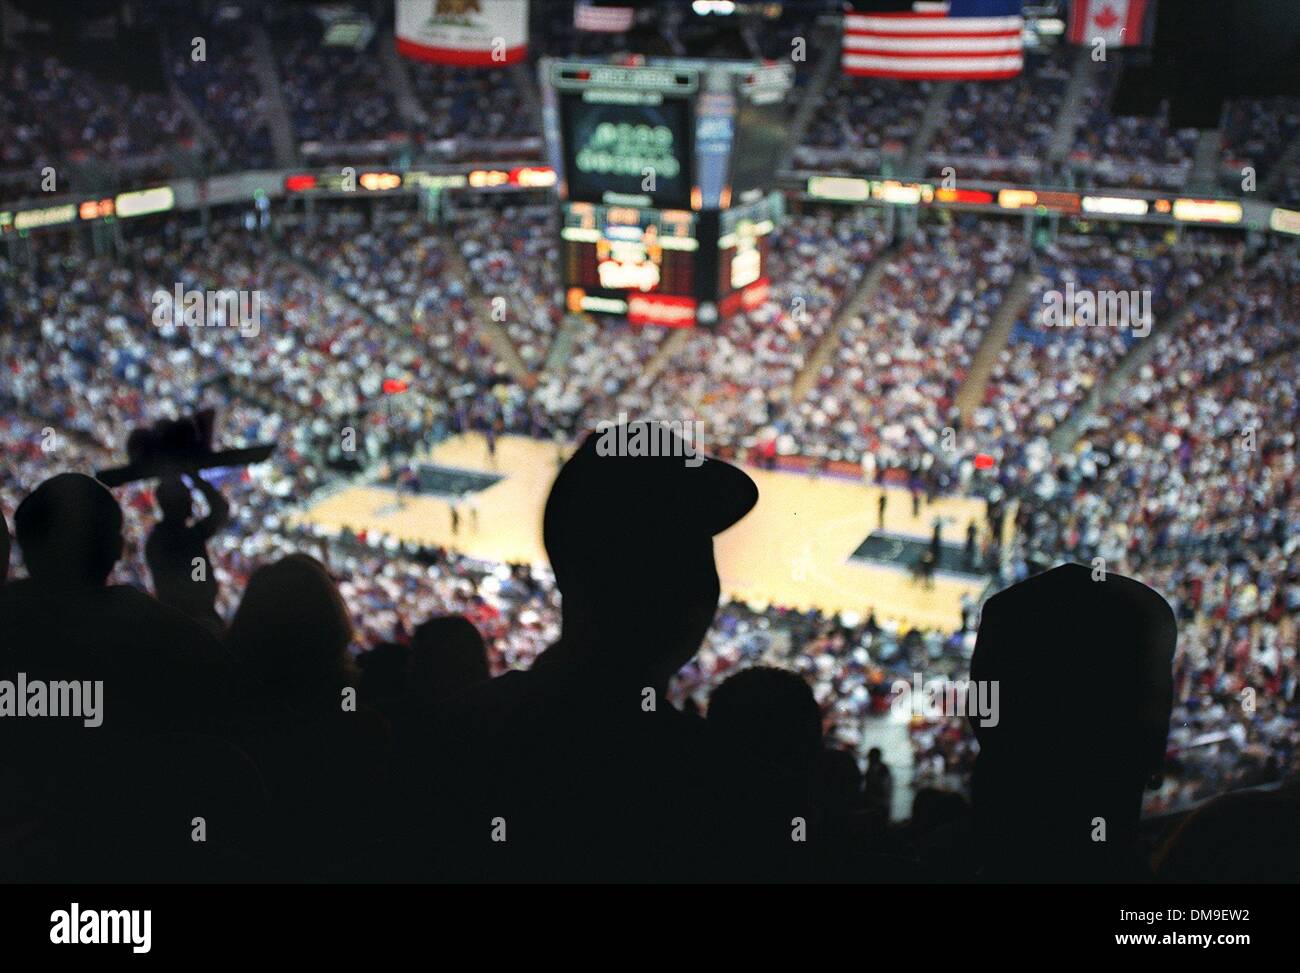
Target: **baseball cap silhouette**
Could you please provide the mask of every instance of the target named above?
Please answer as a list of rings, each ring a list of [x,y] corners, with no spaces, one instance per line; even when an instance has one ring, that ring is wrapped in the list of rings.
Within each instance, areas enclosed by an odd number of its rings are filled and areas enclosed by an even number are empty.
[[[559,583],[567,578],[624,564],[630,557],[654,555],[710,538],[733,525],[751,510],[759,498],[756,484],[744,471],[728,463],[696,454],[696,447],[658,422],[633,422],[588,434],[573,456],[563,465],[548,496],[543,519],[543,540]],[[644,435],[660,442],[656,455],[603,455],[598,446],[605,435],[605,442],[630,442],[640,426],[645,426]]]
[[[1112,764],[1157,773],[1162,765],[1172,703],[1172,663],[1176,640],[1176,620],[1166,600],[1142,582],[1110,572],[1095,572],[1083,564],[1067,563],[1021,582],[992,597],[984,607],[970,674],[974,681],[998,681],[1000,711],[996,725],[986,726],[977,718],[969,719],[984,756],[1040,761],[1045,774],[1053,755],[1089,765]]]

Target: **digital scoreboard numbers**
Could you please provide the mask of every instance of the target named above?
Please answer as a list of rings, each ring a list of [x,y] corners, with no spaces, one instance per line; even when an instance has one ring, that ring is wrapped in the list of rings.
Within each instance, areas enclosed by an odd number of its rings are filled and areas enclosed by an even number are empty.
[[[755,202],[720,213],[718,240],[718,279],[719,311],[723,317],[755,308],[768,298],[770,291],[768,263],[771,235],[782,221],[784,212],[783,199],[780,194],[774,193]]]
[[[562,248],[562,272],[568,310],[623,314],[636,324],[650,323],[684,327],[695,323],[696,255],[699,247],[695,217],[690,212],[602,206],[588,203],[569,203],[563,207]]]
[[[767,195],[784,151],[788,128],[786,97],[794,78],[789,66],[751,62],[668,59],[605,64],[545,59],[540,64],[546,144],[555,171],[562,216],[562,276],[570,312],[619,314],[632,323],[674,326],[713,325],[719,318],[755,306],[767,298],[767,243],[783,212],[779,198]]]
[[[633,106],[584,103],[572,105],[566,110],[567,126],[569,193],[571,199],[607,203],[629,202],[666,207],[688,207],[690,200],[689,167],[688,105],[678,100],[651,106]],[[578,100],[581,96],[568,96],[565,102]]]

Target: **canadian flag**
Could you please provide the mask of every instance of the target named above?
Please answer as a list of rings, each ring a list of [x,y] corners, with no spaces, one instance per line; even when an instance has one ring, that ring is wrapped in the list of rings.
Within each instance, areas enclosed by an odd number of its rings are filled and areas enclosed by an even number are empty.
[[[1154,0],[1074,0],[1071,6],[1070,20],[1067,38],[1070,43],[1084,45],[1095,44],[1099,38],[1109,47],[1141,46],[1147,43],[1148,14],[1154,6]]]

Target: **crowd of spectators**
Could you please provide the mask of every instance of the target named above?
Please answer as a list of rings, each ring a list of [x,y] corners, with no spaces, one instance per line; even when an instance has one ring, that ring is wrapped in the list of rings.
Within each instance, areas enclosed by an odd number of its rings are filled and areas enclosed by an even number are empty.
[[[443,610],[466,614],[486,637],[493,672],[526,666],[555,636],[558,603],[549,574],[517,565],[481,564],[450,551],[424,550],[384,536],[327,537],[293,523],[292,507],[343,476],[326,461],[343,425],[360,422],[367,468],[388,458],[378,443],[407,431],[403,449],[481,424],[562,438],[618,413],[707,422],[707,445],[740,455],[773,438],[781,450],[856,460],[869,451],[880,470],[936,454],[935,434],[953,423],[952,397],[1026,248],[1011,224],[971,219],[923,224],[893,251],[873,211],[794,213],[770,241],[771,294],[759,307],[687,338],[653,383],[638,380],[665,337],[656,329],[587,326],[564,369],[528,390],[508,382],[476,336],[466,285],[447,272],[447,246],[458,246],[483,294],[505,293],[508,308],[544,308],[552,284],[546,222],[539,214],[482,212],[444,231],[399,208],[361,225],[345,207],[298,233],[286,212],[281,240],[237,220],[219,221],[203,236],[172,223],[127,238],[116,260],[92,256],[69,238],[41,236],[33,264],[4,265],[2,307],[16,325],[0,337],[7,454],[13,455],[0,496],[7,510],[56,466],[91,471],[121,456],[125,431],[147,420],[217,404],[226,445],[280,441],[274,461],[222,479],[237,518],[212,548],[226,618],[258,563],[306,546],[330,566],[353,618],[356,651],[408,636],[413,621]],[[1244,259],[1238,248],[1203,239],[1180,249],[1133,230],[1129,234],[1060,236],[1039,253],[1026,313],[958,455],[988,449],[1011,472],[1000,484],[1020,501],[1017,539],[997,569],[1002,584],[1063,559],[1106,558],[1111,570],[1139,575],[1173,601],[1187,639],[1180,653],[1174,771],[1151,807],[1175,807],[1224,787],[1277,778],[1294,754],[1294,614],[1300,603],[1294,554],[1294,368],[1283,354],[1297,336],[1295,258],[1283,249]],[[837,742],[861,754],[866,726],[887,708],[888,685],[919,667],[960,677],[973,633],[910,630],[868,619],[728,604],[693,665],[678,676],[675,699],[702,702],[708,690],[745,662],[780,661],[807,675]],[[1044,332],[1037,321],[1043,290],[1065,286],[1151,290],[1160,324],[1222,266],[1243,266],[1243,287],[1211,291],[1157,347],[1123,406],[1108,408],[1077,452],[1054,456],[1043,440],[1084,392],[1109,372],[1133,338],[1095,330]],[[261,294],[260,334],[250,341],[236,330],[155,327],[153,295],[179,282],[192,289],[229,288]],[[954,723],[914,726],[917,785],[961,788],[975,748]],[[804,402],[787,402],[788,387],[877,256],[888,260],[877,295],[842,323],[833,358]],[[147,587],[142,541],[153,521],[151,492],[137,485],[121,492],[130,542],[120,579]],[[409,380],[414,390],[396,421],[367,410],[385,377]],[[1258,452],[1237,454],[1229,429],[1258,429]],[[546,344],[556,321],[550,312],[516,342]],[[1252,686],[1264,702],[1249,714],[1231,701]],[[1168,557],[1191,548],[1197,560]]]
[[[767,242],[770,291],[759,306],[683,336],[665,357],[666,330],[572,321],[571,348],[553,370],[546,363],[562,326],[553,213],[519,206],[465,208],[441,226],[405,207],[321,205],[318,213],[287,208],[264,223],[219,217],[201,232],[179,217],[118,232],[107,256],[70,231],[34,235],[0,255],[0,517],[57,471],[93,472],[120,462],[132,427],[214,406],[222,445],[279,444],[270,462],[209,476],[230,501],[234,519],[209,545],[221,619],[233,621],[260,568],[306,550],[325,566],[348,615],[350,659],[374,675],[394,648],[413,644],[420,621],[444,614],[465,616],[481,636],[491,676],[528,668],[560,636],[561,604],[553,573],[537,566],[491,563],[373,532],[329,534],[294,517],[311,498],[458,431],[489,428],[570,442],[580,431],[617,416],[704,421],[706,449],[748,459],[777,455],[868,463],[873,471],[944,467],[950,487],[1013,501],[1015,537],[990,568],[995,589],[1067,559],[1142,578],[1170,601],[1180,625],[1166,783],[1147,798],[1148,811],[1176,810],[1229,789],[1277,782],[1296,767],[1300,521],[1295,465],[1300,291],[1295,251],[1258,249],[1216,234],[1065,230],[1031,247],[1018,223],[970,217],[927,220],[894,244],[878,210],[793,212]],[[975,615],[953,631],[916,629],[863,612],[834,615],[728,602],[669,690],[674,705],[702,712],[729,676],[761,664],[793,669],[808,683],[831,744],[863,759],[888,712],[892,681],[919,672],[960,679],[969,674]],[[291,20],[272,33],[285,95],[300,140],[512,138],[537,134],[512,73],[405,65],[431,127],[409,134],[373,43],[365,52],[322,49],[318,34]],[[199,148],[181,105],[168,95],[136,95],[42,54],[6,52],[0,67],[0,173],[96,159],[117,162]],[[1003,84],[955,86],[929,158],[930,169],[963,158],[985,176],[1031,175],[1046,150],[1065,88],[1069,55],[1030,57],[1025,76]],[[207,59],[178,49],[167,66],[220,142],[210,169],[269,165],[269,136],[247,28],[206,26]],[[929,85],[833,77],[796,159],[872,170],[903,155],[933,89]],[[1109,112],[1118,66],[1095,68],[1069,162],[1091,185],[1177,187],[1189,173],[1195,134]],[[1294,101],[1231,102],[1224,119],[1224,171],[1252,165],[1261,184],[1300,132]],[[1043,294],[1068,287],[1150,294],[1156,329],[1145,339],[1123,329],[1049,329],[1042,324]],[[911,721],[912,787],[967,794],[977,745],[963,720]],[[157,295],[177,287],[257,294],[257,329],[156,325]],[[967,425],[955,397],[1017,271],[1031,275],[1025,308]],[[145,540],[157,521],[157,495],[148,480],[118,489],[126,543],[111,580],[150,589]],[[1153,343],[1122,396],[1101,406],[1075,446],[1059,451],[1047,440],[1140,341]],[[495,319],[531,375],[511,377],[481,328]],[[801,399],[792,398],[792,383],[828,340],[831,355]],[[843,313],[876,260],[886,261],[872,299]],[[777,57],[807,25],[787,25],[761,41]],[[344,430],[359,432],[356,458],[340,452]],[[992,456],[995,473],[976,477],[975,453]],[[1230,287],[1202,288],[1230,269]],[[1294,171],[1279,183],[1296,199]]]
[[[1024,246],[1010,224],[964,220],[949,224],[925,223],[890,256],[872,300],[844,321],[835,352],[820,371],[815,390],[798,405],[797,419],[789,431],[792,440],[824,456],[859,463],[866,452],[874,455],[878,469],[913,467],[923,455],[938,452],[943,429],[956,426],[954,397],[1018,263],[1024,258]]]
[[[482,140],[493,139],[514,139],[540,135],[538,118],[529,110],[510,70],[501,68],[487,70],[463,68],[412,61],[405,66],[421,109],[427,116],[427,124],[418,134],[426,141],[461,138]]]
[[[1123,67],[1116,56],[1098,63],[1088,76],[1069,160],[1087,186],[1174,189],[1181,188],[1190,172],[1198,133],[1196,129],[1173,129],[1169,121],[1167,102],[1152,116],[1117,115],[1110,110]]]
[[[196,151],[198,144],[194,130],[178,104],[166,94],[134,91],[125,84],[104,79],[35,48],[24,50],[5,49],[0,60],[0,175],[20,173],[27,178],[18,184],[28,194],[47,190],[41,170],[47,166],[55,168],[60,192],[74,189],[70,167],[90,162],[112,165],[129,163],[137,177],[153,177],[170,172],[175,156]],[[20,196],[6,180],[6,196]]]
[[[218,141],[215,158],[208,160],[208,167],[222,172],[272,167],[274,159],[268,122],[266,99],[256,74],[250,29],[242,21],[231,23],[195,23],[173,30],[178,42],[188,42],[189,47],[177,49],[171,60],[170,71],[178,86],[207,123],[209,130]],[[202,48],[194,46],[196,38],[202,42]]]
[[[347,144],[388,139],[408,131],[399,111],[396,97],[373,42],[364,50],[323,46],[319,22],[310,12],[278,21],[272,31],[282,90],[299,141]]]
[[[204,120],[216,146],[205,146],[174,97],[130,91],[36,49],[8,52],[4,60],[5,90],[0,99],[0,176],[37,172],[41,166],[92,161],[116,165],[129,162],[137,179],[174,175],[181,155],[187,170],[223,171],[267,166],[272,160],[266,93],[255,67],[251,23],[238,21],[169,25],[168,72]],[[270,34],[283,95],[298,142],[312,146],[313,158],[388,159],[414,151],[445,158],[448,145],[473,146],[478,157],[489,158],[496,144],[537,151],[538,122],[511,69],[476,70],[401,60],[421,122],[405,117],[375,36],[364,49],[323,46],[320,20],[308,13],[273,19]],[[1027,55],[1024,73],[1010,81],[955,83],[926,154],[926,174],[937,179],[951,166],[964,178],[1014,180],[1061,176],[1045,162],[1077,48],[1064,46]],[[1172,129],[1164,112],[1151,117],[1119,117],[1111,108],[1122,65],[1113,57],[1084,71],[1084,92],[1065,165],[1076,182],[1091,187],[1181,189],[1191,170],[1198,132]],[[932,84],[834,75],[823,92],[793,159],[800,166],[876,172],[897,169],[924,117]],[[1244,167],[1253,169],[1257,188],[1276,175],[1272,190],[1282,203],[1294,200],[1298,166],[1274,172],[1300,131],[1294,98],[1234,99],[1225,105],[1218,176],[1227,190],[1238,191]],[[562,53],[612,39],[542,24],[533,52]],[[791,41],[813,35],[814,25],[797,16],[760,37],[763,56],[785,58]],[[796,105],[811,74],[807,59],[796,62]],[[205,39],[205,57],[195,61],[192,36]],[[358,155],[363,144],[383,148]]]
[[[828,82],[794,157],[799,164],[809,166],[847,167],[858,170],[879,170],[886,156],[901,160],[925,111],[932,87],[929,82],[907,82],[888,79],[864,78],[836,75]]]
[[[625,390],[609,417],[624,409],[631,413],[669,421],[686,418],[703,420],[705,441],[726,452],[756,452],[785,433],[792,383],[834,321],[844,301],[855,291],[874,255],[884,244],[884,232],[874,215],[864,213],[846,217],[825,211],[791,215],[770,240],[768,272],[771,283],[767,298],[754,309],[723,320],[716,328],[691,334],[649,387],[639,383]],[[598,421],[600,413],[590,409],[586,421]]]
[[[1283,205],[1293,205],[1300,201],[1300,158],[1288,155],[1288,151],[1300,136],[1300,99],[1280,97],[1235,99],[1226,103],[1222,122],[1223,186],[1230,193],[1238,193],[1253,185],[1253,191],[1261,191],[1277,175],[1276,184],[1268,196]],[[1285,166],[1280,173],[1274,170],[1279,165]],[[1289,157],[1290,165],[1283,163]]]
[[[999,448],[1009,430],[1026,439],[1051,433],[1123,355],[1147,326],[1156,329],[1224,264],[1223,244],[1208,239],[1174,248],[1158,234],[1133,230],[1101,238],[1088,234],[1060,234],[1036,255],[1034,276],[1023,312],[1012,330],[1009,343],[997,359],[981,406],[971,418],[975,427],[991,449]],[[1149,304],[1150,320],[1144,323],[1134,309],[1127,327],[1051,327],[1045,296],[1054,291],[1063,302],[1072,287],[1077,292],[1130,292]]]
[[[490,314],[501,324],[530,372],[540,370],[563,315],[557,271],[559,244],[553,208],[545,206],[535,207],[507,206],[467,210],[452,231],[475,284],[488,301]]]
[[[1038,177],[1048,156],[1076,52],[1073,48],[1059,47],[1045,54],[1026,54],[1023,72],[1014,79],[992,82],[957,82],[946,106],[946,114],[928,147],[930,177],[941,176],[944,165],[956,169],[958,179],[984,178],[1012,181]]]

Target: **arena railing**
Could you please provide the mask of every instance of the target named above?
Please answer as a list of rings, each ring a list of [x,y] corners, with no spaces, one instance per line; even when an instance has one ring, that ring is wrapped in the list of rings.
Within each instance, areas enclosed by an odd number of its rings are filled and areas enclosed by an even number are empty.
[[[376,198],[433,191],[496,192],[547,190],[558,181],[554,169],[528,161],[399,167],[350,167],[296,170],[270,169],[207,177],[181,178],[115,194],[76,193],[0,205],[0,236],[43,228],[209,208],[214,206],[298,197]],[[1092,189],[986,181],[951,182],[795,170],[776,174],[776,188],[812,201],[853,205],[886,205],[1007,214],[1014,211],[1029,217],[1065,217],[1178,226],[1198,225],[1300,236],[1300,212],[1266,200],[1226,196],[1194,196],[1179,193],[1128,189]]]

